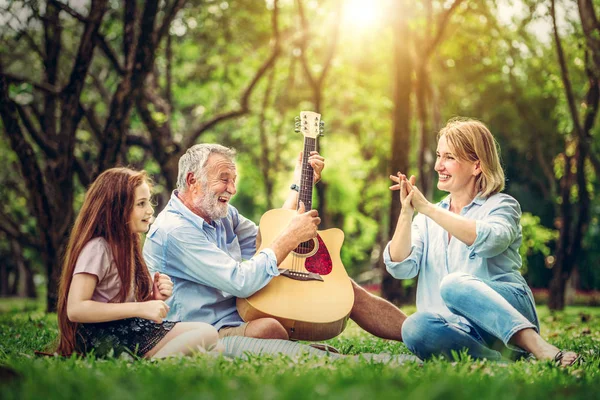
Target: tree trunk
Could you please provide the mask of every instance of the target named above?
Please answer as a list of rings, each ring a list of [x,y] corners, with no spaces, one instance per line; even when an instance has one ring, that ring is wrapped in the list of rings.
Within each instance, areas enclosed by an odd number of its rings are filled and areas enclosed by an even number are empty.
[[[579,275],[578,268],[575,266],[572,271],[570,276],[566,284],[565,291],[565,306],[571,306],[575,304],[576,296],[577,289],[579,285]]]
[[[7,297],[9,293],[8,271],[8,267],[7,263],[1,261],[0,266],[0,297]]]
[[[433,158],[431,154],[430,144],[431,128],[427,106],[428,102],[429,80],[426,63],[427,61],[423,60],[419,60],[420,65],[416,68],[417,73],[415,93],[416,95],[419,124],[420,149],[418,156],[418,175],[420,190],[427,198],[431,199],[432,195],[431,162]]]
[[[559,211],[559,237],[557,245],[555,265],[553,267],[553,277],[549,286],[549,308],[553,310],[563,310],[565,301],[565,285],[568,278],[567,266],[569,245],[573,218],[573,208],[570,201],[570,188],[572,184],[572,170],[571,166],[572,158],[565,155],[565,172],[560,184],[560,194],[562,202],[558,209]]]
[[[565,296],[566,280],[561,272],[555,272],[553,278],[550,283],[549,290],[549,298],[548,307],[552,310],[563,310],[565,305]],[[554,267],[555,269],[558,265]]]
[[[598,111],[600,100],[600,94],[598,78],[598,58],[594,56],[591,65],[587,58],[586,72],[588,79],[588,88],[585,102],[586,106],[585,116],[582,124],[580,119],[577,100],[574,94],[556,21],[555,0],[552,0],[550,9],[552,18],[554,39],[564,88],[574,129],[577,139],[577,148],[573,166],[571,158],[566,156],[565,171],[561,183],[561,198],[562,202],[558,209],[561,223],[556,258],[556,263],[553,269],[553,276],[550,286],[549,309],[560,310],[565,307],[565,293],[566,283],[577,261],[584,235],[587,230],[590,217],[590,201],[585,174],[585,162],[589,159],[597,174],[600,170],[600,162],[593,148],[591,133]],[[579,9],[583,27],[586,36],[588,48],[594,55],[598,55],[599,43],[594,33],[600,30],[594,12],[592,2],[585,0],[579,0]],[[575,182],[577,185],[579,198],[577,204],[572,204],[570,198],[570,189]],[[574,173],[576,181],[572,182]],[[575,167],[576,172],[571,171]]]
[[[15,240],[10,240],[11,249],[15,262],[15,279],[13,285],[15,286],[13,291],[18,297],[37,298],[37,293],[33,278],[33,272],[30,266],[23,256],[21,245]]]
[[[395,174],[399,171],[406,173],[408,169],[410,142],[410,104],[412,64],[409,48],[410,33],[407,21],[403,16],[401,4],[395,12],[398,19],[394,22],[394,64],[395,68],[394,77],[394,98],[393,125],[391,152],[390,174]],[[387,271],[383,271],[382,288],[382,296],[387,299],[397,304],[406,301],[404,288],[401,281],[394,279]],[[393,236],[401,208],[398,192],[391,192],[392,201],[391,202],[388,238]]]
[[[34,281],[34,275],[31,267],[21,254],[22,250],[16,241],[12,241],[12,244],[18,246],[18,250],[20,255],[17,259],[17,265],[19,273],[19,278],[17,290],[18,297],[25,297],[34,299],[37,298],[37,292]]]
[[[9,296],[13,296],[22,297],[20,293],[19,292],[21,273],[20,265],[19,264],[19,260],[14,256],[13,255],[15,264],[14,266],[13,273],[14,277],[12,281],[9,286],[8,290]]]

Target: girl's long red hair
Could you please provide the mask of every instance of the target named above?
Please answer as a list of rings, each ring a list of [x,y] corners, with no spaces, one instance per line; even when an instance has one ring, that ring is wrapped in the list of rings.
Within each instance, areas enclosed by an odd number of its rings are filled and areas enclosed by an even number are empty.
[[[59,287],[58,311],[58,322],[60,334],[57,352],[62,355],[71,355],[75,350],[77,324],[68,320],[67,309],[68,295],[76,262],[84,246],[93,238],[101,237],[106,240],[111,250],[121,283],[120,291],[112,301],[124,302],[132,291],[137,301],[144,301],[150,298],[152,288],[150,275],[141,252],[140,235],[131,231],[129,223],[135,200],[135,189],[144,183],[149,183],[146,173],[124,168],[113,168],[105,171],[92,183],[87,192],[82,206],[72,229],[65,255]]]

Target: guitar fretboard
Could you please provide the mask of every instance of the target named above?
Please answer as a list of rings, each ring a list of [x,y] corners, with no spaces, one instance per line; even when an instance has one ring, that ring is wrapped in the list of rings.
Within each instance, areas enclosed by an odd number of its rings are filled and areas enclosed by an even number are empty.
[[[298,200],[303,202],[307,211],[312,209],[312,195],[314,176],[313,167],[307,162],[311,152],[316,150],[316,138],[305,137],[304,142],[301,179],[300,185],[299,198]]]

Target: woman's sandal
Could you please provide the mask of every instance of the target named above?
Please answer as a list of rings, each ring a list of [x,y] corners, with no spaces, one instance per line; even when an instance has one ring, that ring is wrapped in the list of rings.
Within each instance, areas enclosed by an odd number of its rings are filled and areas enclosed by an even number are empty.
[[[582,356],[576,353],[577,357],[570,363],[565,365],[562,365],[562,360],[564,357],[566,352],[565,352],[561,350],[555,356],[553,360],[553,361],[557,366],[561,367],[565,367],[578,366],[584,363],[585,362]]]

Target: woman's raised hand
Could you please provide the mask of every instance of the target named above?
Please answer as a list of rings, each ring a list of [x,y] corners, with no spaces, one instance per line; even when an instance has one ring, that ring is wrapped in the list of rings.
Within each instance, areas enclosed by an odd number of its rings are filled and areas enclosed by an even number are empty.
[[[397,175],[390,175],[390,179],[397,184],[388,187],[391,191],[400,191],[400,199],[402,206],[402,213],[409,213],[411,216],[414,212],[415,208],[413,202],[412,202],[414,195],[412,192],[412,185],[414,185],[416,178],[412,175],[409,180],[405,175],[398,171]]]
[[[410,193],[411,197],[411,203],[415,210],[420,213],[426,214],[426,210],[431,204],[415,185],[415,181],[414,176],[411,176],[411,179],[406,181],[407,188]]]

